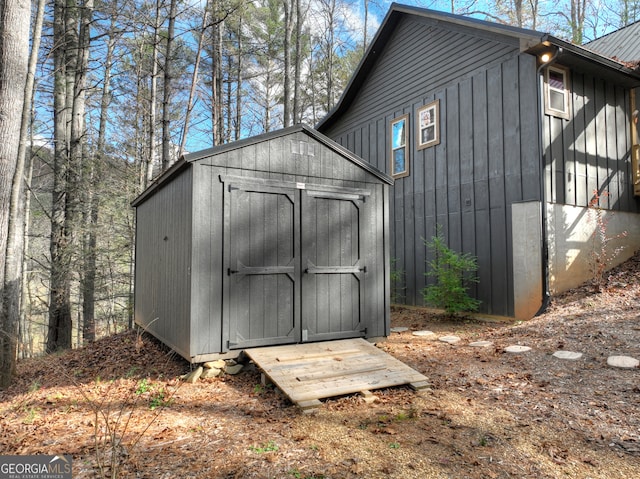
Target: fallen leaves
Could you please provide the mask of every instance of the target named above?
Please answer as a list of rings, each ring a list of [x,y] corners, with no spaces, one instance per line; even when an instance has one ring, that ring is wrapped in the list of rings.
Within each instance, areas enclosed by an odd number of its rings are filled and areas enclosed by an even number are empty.
[[[190,366],[151,337],[130,332],[97,341],[85,349],[19,363],[20,377],[11,389],[0,393],[0,454],[24,454],[62,452],[73,454],[75,479],[96,477],[95,433],[109,439],[103,420],[97,422],[92,402],[125,419],[131,434],[122,439],[128,455],[122,458],[121,477],[266,478],[382,478],[465,477],[471,479],[513,477],[529,478],[550,477],[635,478],[640,467],[640,396],[636,370],[617,371],[606,367],[606,358],[614,353],[640,357],[640,330],[636,318],[640,306],[640,257],[611,273],[617,284],[596,295],[581,287],[555,299],[546,314],[520,324],[452,321],[417,309],[393,309],[392,324],[411,328],[407,332],[392,335],[381,347],[429,377],[431,392],[420,395],[405,387],[376,390],[377,402],[367,405],[358,394],[326,400],[315,416],[303,416],[276,389],[260,387],[260,373],[254,370],[193,385],[176,381]],[[410,330],[431,330],[440,335],[457,335],[463,340],[455,346],[413,337]],[[154,421],[150,403],[161,391],[173,399]],[[567,362],[551,356],[555,348],[584,352],[582,360]],[[503,354],[508,344],[534,345],[532,351],[516,356]],[[465,345],[476,340],[492,340],[494,347],[478,350]],[[279,450],[257,454],[249,448],[276,443]]]

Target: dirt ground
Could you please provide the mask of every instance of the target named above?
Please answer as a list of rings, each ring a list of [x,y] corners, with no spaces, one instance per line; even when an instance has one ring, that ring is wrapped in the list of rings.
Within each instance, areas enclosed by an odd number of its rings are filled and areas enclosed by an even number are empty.
[[[430,378],[431,390],[418,394],[406,386],[376,391],[377,401],[368,405],[358,394],[326,400],[315,414],[303,414],[274,388],[260,385],[260,372],[250,365],[241,373],[188,384],[178,379],[190,366],[150,337],[132,332],[106,338],[84,349],[21,362],[17,383],[0,395],[0,454],[72,454],[74,477],[173,478],[587,478],[615,479],[640,477],[640,369],[614,369],[606,364],[609,355],[625,355],[640,358],[640,256],[611,273],[608,288],[597,294],[587,285],[555,299],[546,314],[524,323],[454,321],[420,309],[393,309],[391,325],[409,327],[407,332],[395,333],[378,346]],[[440,335],[456,334],[462,339],[456,346],[411,335],[413,330],[431,330]],[[575,361],[557,359],[551,355],[558,350],[582,351],[583,357]],[[530,346],[533,350],[522,354],[505,353],[504,348],[514,344]],[[493,341],[492,347],[474,348],[467,343],[479,340]]]

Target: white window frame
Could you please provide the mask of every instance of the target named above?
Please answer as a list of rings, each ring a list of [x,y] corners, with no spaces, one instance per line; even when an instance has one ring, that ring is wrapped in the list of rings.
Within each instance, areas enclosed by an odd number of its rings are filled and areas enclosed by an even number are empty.
[[[440,144],[439,113],[439,100],[436,100],[417,109],[416,131],[417,149],[419,150]],[[424,131],[429,128],[433,128],[433,138],[426,140],[423,135]]]
[[[569,70],[565,68],[557,66],[547,66],[545,73],[545,113],[557,117],[565,119],[569,119],[570,103],[569,72]],[[551,93],[560,93],[563,97],[564,110],[560,110],[551,106]],[[561,89],[551,86],[549,79],[550,72],[559,73],[563,79],[563,88]]]

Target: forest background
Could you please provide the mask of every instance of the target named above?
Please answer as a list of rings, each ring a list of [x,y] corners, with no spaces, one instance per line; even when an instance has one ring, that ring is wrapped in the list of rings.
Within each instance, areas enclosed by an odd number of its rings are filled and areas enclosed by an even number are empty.
[[[0,6],[0,269],[2,307],[0,315],[0,387],[8,385],[17,359],[74,347],[133,326],[132,308],[135,222],[131,201],[183,154],[300,123],[314,126],[335,105],[391,3],[365,0],[6,0]],[[404,3],[547,32],[580,44],[636,21],[640,15],[640,0],[435,0]]]

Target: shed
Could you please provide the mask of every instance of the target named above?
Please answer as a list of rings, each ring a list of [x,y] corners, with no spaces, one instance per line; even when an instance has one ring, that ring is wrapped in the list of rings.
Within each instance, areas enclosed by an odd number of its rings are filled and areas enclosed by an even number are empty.
[[[136,210],[135,322],[192,363],[203,362],[245,348],[361,337],[370,338],[388,336],[390,312],[389,256],[389,187],[394,180],[356,155],[309,127],[297,126],[183,156],[132,203]]]

